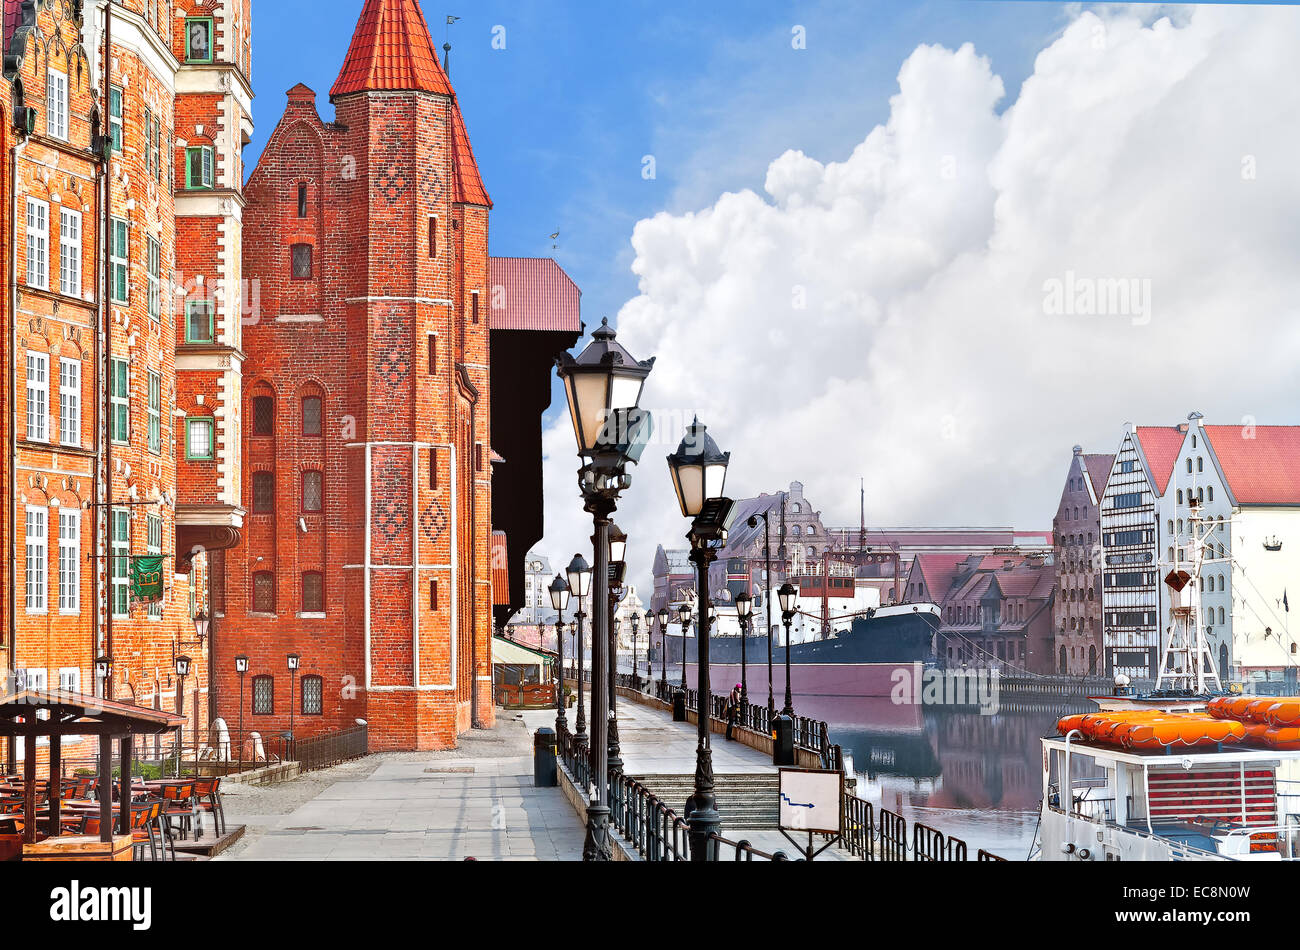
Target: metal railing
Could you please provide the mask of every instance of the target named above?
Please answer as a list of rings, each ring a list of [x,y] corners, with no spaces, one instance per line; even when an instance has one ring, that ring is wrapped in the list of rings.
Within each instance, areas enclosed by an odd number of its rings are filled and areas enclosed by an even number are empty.
[[[290,739],[286,741],[289,760],[298,762],[300,771],[304,772],[327,768],[368,754],[368,726],[359,724],[340,731],[320,734],[302,739]]]
[[[742,839],[736,843],[717,834],[710,836],[709,860],[714,861],[726,860],[723,854],[724,849],[731,849],[732,853],[730,860],[739,861],[765,860],[774,861],[787,861],[791,859],[781,850],[769,853],[753,847],[749,841]]]
[[[962,839],[946,836],[938,830],[918,822],[913,824],[913,859],[917,861],[966,861],[968,857],[967,845]]]
[[[818,754],[822,759],[824,767],[834,767],[832,763],[837,757],[842,763],[842,757],[832,750],[829,740],[829,726],[825,721],[795,715],[793,732],[795,746]],[[735,725],[768,736],[772,734],[772,723],[769,707],[748,702],[742,702],[737,709]],[[713,693],[710,699],[710,718],[721,723],[728,722],[729,696]],[[681,688],[679,684],[657,680],[654,684],[654,696],[661,701],[671,705],[675,693]],[[687,709],[698,710],[698,689],[688,686],[685,691]]]
[[[910,841],[905,817],[881,808],[878,826],[873,804],[852,794],[844,795],[840,847],[861,860],[907,861],[910,850],[915,861],[969,861],[967,842],[923,824],[914,822]],[[689,822],[639,782],[621,773],[610,773],[607,788],[612,825],[645,861],[681,861],[690,859]],[[828,727],[824,720],[796,719],[796,743],[819,752],[824,768],[843,771],[842,748],[829,742]],[[578,787],[588,791],[592,784],[592,767],[588,747],[563,728],[557,738],[561,757]],[[791,859],[782,851],[767,853],[744,840],[735,841],[713,834],[708,860],[723,860],[728,848],[732,859],[739,861],[766,860],[783,861]],[[746,704],[737,722],[747,728],[769,724],[767,707]],[[726,722],[727,697],[713,695],[710,708],[711,718]],[[655,680],[654,696],[670,704],[678,685]],[[618,674],[618,684],[630,688],[639,688],[646,680],[634,681],[634,674]],[[1001,861],[1005,859],[980,848],[977,861]],[[687,708],[697,708],[697,690],[686,688]]]
[[[684,861],[690,859],[689,838],[689,827],[686,821],[639,782],[621,773],[612,773],[610,787],[611,822],[627,842],[647,861]]]
[[[867,861],[874,860],[874,809],[871,803],[852,795],[846,795],[844,801],[841,838],[841,844],[852,855]]]

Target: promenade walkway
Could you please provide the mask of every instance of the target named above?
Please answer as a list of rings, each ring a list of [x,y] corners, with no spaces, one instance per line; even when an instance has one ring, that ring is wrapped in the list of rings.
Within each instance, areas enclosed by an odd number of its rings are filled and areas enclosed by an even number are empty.
[[[674,723],[670,713],[619,696],[616,707],[619,723],[620,750],[625,772],[628,776],[677,774],[694,775],[696,761],[697,727],[692,723]],[[723,735],[714,733],[711,738],[714,775],[759,774],[774,775],[777,771],[770,756],[737,741],[728,742]],[[798,857],[796,848],[777,830],[746,829],[742,831],[729,831],[724,824],[723,835],[733,840],[745,839],[755,847],[770,853],[781,850],[793,859]],[[530,733],[543,726],[555,729],[555,710],[526,710],[520,714]],[[831,847],[816,860],[857,860],[846,852]],[[575,707],[566,711],[569,728],[574,729]],[[590,711],[590,697],[587,693],[585,700]]]
[[[246,837],[214,860],[465,860],[580,860],[586,826],[558,788],[534,788],[531,734],[512,713],[499,710],[496,728],[464,734],[459,749],[424,753],[382,753],[306,775],[283,785],[261,788],[230,785],[222,789],[230,824],[247,824]]]

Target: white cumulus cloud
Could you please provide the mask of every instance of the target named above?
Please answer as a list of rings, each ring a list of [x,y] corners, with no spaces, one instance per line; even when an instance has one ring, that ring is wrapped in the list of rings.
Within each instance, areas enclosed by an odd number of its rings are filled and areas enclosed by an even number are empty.
[[[732,456],[728,493],[739,497],[800,480],[829,523],[857,524],[859,475],[866,479],[868,521],[875,524],[997,524],[1049,529],[1072,445],[1113,452],[1125,421],[1173,424],[1196,408],[1211,422],[1299,422],[1289,388],[1297,353],[1300,243],[1300,11],[1284,8],[1198,7],[1156,19],[1145,8],[1081,12],[1036,59],[1033,72],[1010,104],[994,65],[972,48],[918,47],[902,64],[887,123],[870,130],[845,161],[824,162],[795,150],[773,158],[762,193],[726,193],[696,212],[643,219],[631,235],[640,292],[618,314],[619,339],[638,357],[658,356],[642,405],[659,411],[660,442],[649,449],[617,518],[631,537],[630,566],[644,584],[656,543],[679,544],[687,526],[676,510],[663,459],[695,412]],[[591,529],[576,497],[572,430],[566,416],[546,432],[547,550],[566,558],[587,544]],[[1125,314],[1064,312],[1050,303],[1052,287],[1087,308],[1084,286],[1106,296],[1132,290]]]

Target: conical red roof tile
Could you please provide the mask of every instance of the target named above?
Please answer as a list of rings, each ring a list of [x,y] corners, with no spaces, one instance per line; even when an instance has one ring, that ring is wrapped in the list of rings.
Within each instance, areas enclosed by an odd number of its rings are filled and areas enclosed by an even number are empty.
[[[453,101],[452,107],[453,125],[453,155],[454,189],[453,200],[460,203],[480,205],[491,207],[492,203],[485,189],[470,143],[462,114],[457,102]]]
[[[366,0],[341,71],[330,93],[331,100],[347,95],[371,91],[400,90],[424,91],[452,95],[451,85],[441,67],[426,23],[417,0]]]

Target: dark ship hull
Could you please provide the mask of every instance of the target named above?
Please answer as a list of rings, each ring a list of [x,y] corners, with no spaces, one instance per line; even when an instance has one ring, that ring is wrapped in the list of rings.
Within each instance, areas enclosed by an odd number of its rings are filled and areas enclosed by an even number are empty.
[[[916,664],[928,664],[935,660],[934,634],[940,623],[939,609],[931,605],[905,605],[877,611],[874,616],[855,619],[851,629],[829,638],[793,644],[790,649],[792,690],[801,695],[888,696],[903,671],[910,675]],[[711,677],[714,692],[725,692],[724,686],[741,681],[742,637],[711,637],[709,642]],[[768,642],[766,636],[744,637],[744,657],[748,670],[746,678],[751,685],[766,675]],[[778,692],[784,691],[786,648],[778,639],[771,652]],[[685,641],[687,682],[694,685],[697,644],[693,638]],[[682,637],[668,637],[668,666],[681,668]]]

